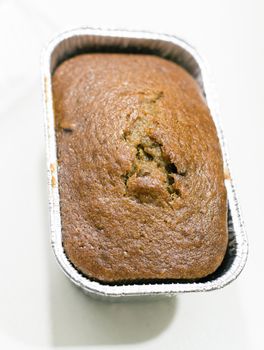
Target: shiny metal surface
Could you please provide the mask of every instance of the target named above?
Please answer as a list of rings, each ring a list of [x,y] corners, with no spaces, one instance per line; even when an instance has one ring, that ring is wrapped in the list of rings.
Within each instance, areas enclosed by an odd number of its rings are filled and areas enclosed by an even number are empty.
[[[184,41],[174,36],[144,32],[138,32],[119,30],[107,30],[84,28],[78,28],[61,34],[51,41],[44,53],[42,65],[43,73],[43,93],[45,109],[45,123],[47,158],[48,183],[49,187],[49,200],[51,235],[51,244],[58,262],[64,272],[74,284],[80,287],[87,293],[97,296],[108,297],[109,300],[116,300],[125,297],[130,300],[132,296],[142,297],[162,295],[172,295],[177,293],[210,291],[221,288],[236,279],[242,270],[246,262],[248,250],[248,243],[235,189],[230,173],[228,157],[225,148],[224,137],[219,122],[219,115],[217,103],[207,69],[197,51]],[[51,81],[52,74],[57,66],[63,61],[68,58],[82,52],[115,52],[148,53],[157,55],[176,62],[185,68],[198,82],[203,92],[217,128],[223,155],[226,178],[225,183],[228,195],[228,217],[229,239],[228,249],[223,263],[215,273],[197,282],[169,282],[123,285],[107,285],[92,281],[80,274],[69,261],[64,252],[62,242],[60,207],[60,200],[58,188],[58,174],[55,133]]]

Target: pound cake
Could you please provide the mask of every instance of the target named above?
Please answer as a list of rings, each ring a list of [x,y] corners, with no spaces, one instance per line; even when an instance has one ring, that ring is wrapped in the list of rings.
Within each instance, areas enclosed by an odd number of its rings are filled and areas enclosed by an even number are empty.
[[[83,274],[91,279],[107,283],[119,283],[149,280],[163,281],[167,279],[195,280],[207,276],[215,271],[223,260],[227,246],[227,203],[222,156],[215,126],[199,86],[189,73],[175,63],[152,55],[94,53],[78,55],[63,62],[55,71],[53,78],[53,90],[56,132],[60,202],[63,242],[65,253],[72,264]]]

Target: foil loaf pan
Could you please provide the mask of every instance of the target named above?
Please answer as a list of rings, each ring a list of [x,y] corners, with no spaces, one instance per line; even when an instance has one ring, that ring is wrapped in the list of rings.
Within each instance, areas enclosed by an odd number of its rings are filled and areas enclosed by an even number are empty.
[[[223,134],[219,122],[219,114],[213,88],[204,63],[195,49],[184,41],[174,36],[154,33],[119,30],[109,30],[93,29],[84,27],[63,33],[50,42],[42,57],[43,81],[45,113],[45,123],[47,158],[47,165],[49,192],[49,203],[51,234],[51,242],[57,261],[64,272],[74,284],[82,288],[85,292],[93,295],[102,296],[117,300],[121,297],[171,295],[178,293],[212,291],[223,287],[236,279],[245,265],[248,249],[247,239],[233,182],[230,175],[228,159]],[[84,52],[107,52],[144,53],[157,55],[175,62],[185,68],[197,81],[204,95],[216,126],[223,154],[225,173],[225,181],[228,197],[228,220],[229,240],[227,252],[222,264],[215,273],[196,282],[166,282],[138,284],[137,283],[122,285],[107,285],[91,280],[79,273],[69,261],[66,256],[63,248],[60,209],[60,198],[58,186],[58,170],[54,118],[51,78],[54,71],[59,64],[68,58]]]

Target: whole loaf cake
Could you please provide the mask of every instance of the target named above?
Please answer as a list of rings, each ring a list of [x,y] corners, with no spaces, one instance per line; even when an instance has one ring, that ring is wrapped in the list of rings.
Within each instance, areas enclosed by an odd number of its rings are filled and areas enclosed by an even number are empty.
[[[227,203],[222,156],[215,126],[199,86],[189,73],[175,63],[153,55],[93,53],[78,55],[63,62],[55,71],[53,78],[53,90],[56,131],[60,203],[64,251],[71,263],[82,273],[91,279],[107,283],[119,283],[152,280],[180,279],[195,280],[209,275],[219,267],[225,255],[228,237],[227,228]]]

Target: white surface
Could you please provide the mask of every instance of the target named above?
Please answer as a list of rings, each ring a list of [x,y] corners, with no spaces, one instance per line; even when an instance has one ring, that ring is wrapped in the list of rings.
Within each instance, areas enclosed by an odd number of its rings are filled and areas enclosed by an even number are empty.
[[[37,1],[29,0],[13,1],[1,0],[0,5],[0,117],[1,127],[0,150],[1,167],[0,198],[1,225],[0,242],[1,251],[0,258],[1,285],[0,292],[0,349],[50,349],[57,347],[70,350],[82,347],[89,349],[133,348],[142,349],[260,349],[263,343],[262,337],[264,304],[262,296],[263,254],[264,239],[262,221],[264,209],[263,203],[264,191],[263,180],[264,122],[263,63],[264,59],[263,24],[264,5],[262,1],[156,1]],[[42,47],[58,31],[81,25],[142,29],[172,33],[182,36],[195,45],[207,59],[214,76],[222,112],[222,122],[227,141],[250,242],[250,254],[245,270],[236,282],[220,291],[207,294],[181,295],[175,298],[152,303],[108,304],[92,300],[71,285],[58,268],[51,253],[49,241],[43,124],[39,60]]]

